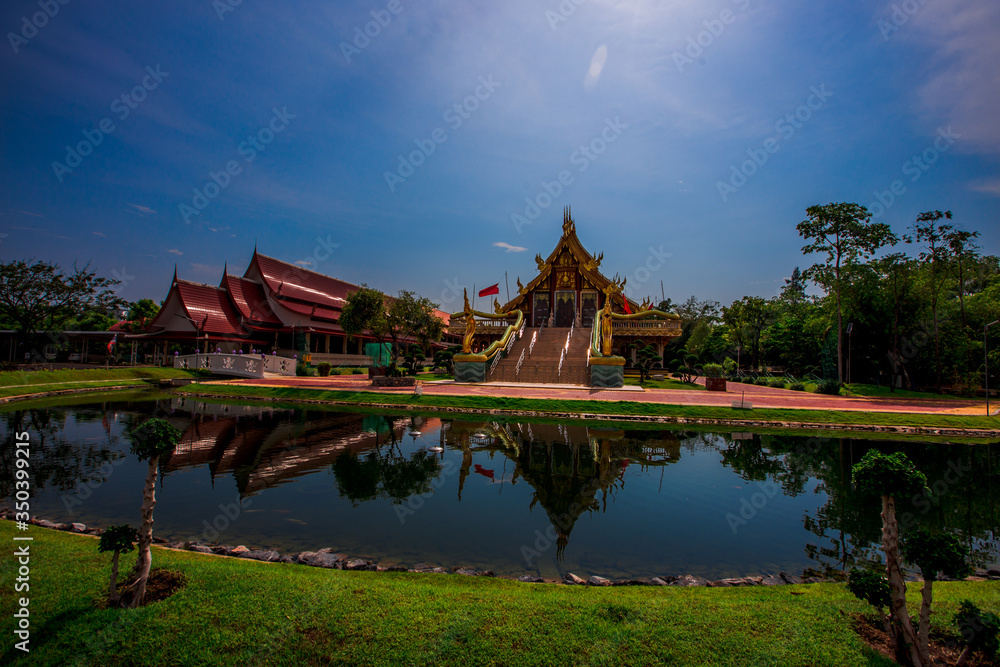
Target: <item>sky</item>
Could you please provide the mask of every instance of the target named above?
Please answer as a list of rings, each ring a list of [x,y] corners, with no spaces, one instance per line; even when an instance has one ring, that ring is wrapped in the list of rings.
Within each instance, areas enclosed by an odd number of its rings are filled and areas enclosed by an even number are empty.
[[[708,298],[727,304],[745,295],[775,296],[794,267],[811,265],[795,228],[812,204],[860,202],[902,234],[922,210],[952,210],[956,226],[981,232],[984,251],[1000,255],[1000,39],[1000,4],[994,0],[793,2],[781,0],[519,0],[465,3],[398,0],[266,3],[252,0],[111,4],[67,0],[8,0],[0,10],[0,156],[0,261],[33,258],[69,267],[75,262],[122,281],[117,292],[128,300],[165,298],[174,269],[184,279],[218,285],[225,267],[242,275],[254,250],[387,293],[411,289],[449,310],[461,309],[463,289],[500,283],[501,297],[536,275],[535,255],[548,256],[560,237],[563,206],[570,206],[580,240],[593,254],[604,252],[603,273],[625,277],[628,297]]]

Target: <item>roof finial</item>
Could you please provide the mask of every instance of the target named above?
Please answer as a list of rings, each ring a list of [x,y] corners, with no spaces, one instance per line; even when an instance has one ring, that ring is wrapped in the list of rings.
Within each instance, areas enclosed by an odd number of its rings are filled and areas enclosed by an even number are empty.
[[[228,273],[228,265],[227,261],[224,261],[224,269],[223,276],[225,277]]]
[[[564,219],[563,226],[564,234],[569,232],[573,230],[574,224],[571,217],[571,211],[569,205],[564,208]]]
[[[175,263],[173,276],[172,283],[172,284],[177,282],[177,264]]]

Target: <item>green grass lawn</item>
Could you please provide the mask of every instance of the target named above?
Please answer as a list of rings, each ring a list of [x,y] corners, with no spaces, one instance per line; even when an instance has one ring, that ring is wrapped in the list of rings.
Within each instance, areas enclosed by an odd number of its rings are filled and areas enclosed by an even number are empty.
[[[156,367],[131,367],[106,369],[97,368],[79,369],[62,369],[50,371],[12,371],[0,372],[0,397],[18,396],[52,391],[132,385],[164,379],[197,377],[195,373],[180,369]]]
[[[154,566],[182,572],[187,585],[171,597],[135,611],[98,609],[93,602],[106,590],[110,555],[97,553],[95,539],[32,527],[30,599],[32,638],[30,657],[13,649],[14,635],[3,632],[2,664],[183,665],[312,665],[653,665],[883,666],[892,664],[873,653],[855,636],[847,616],[867,609],[839,584],[740,588],[613,587],[604,588],[537,585],[459,575],[350,572],[222,558],[154,548]],[[1000,612],[1000,582],[940,583],[934,586],[936,628],[951,635],[946,623],[964,597],[984,608]],[[6,614],[14,608],[11,586],[4,585],[0,594]],[[13,580],[14,560],[7,556],[0,566],[7,584]],[[0,540],[10,545],[13,523],[0,521]],[[920,604],[915,583],[908,592],[911,605]],[[122,556],[122,571],[128,572],[135,555]]]
[[[772,409],[737,410],[729,407],[687,406],[640,402],[555,399],[533,399],[506,397],[425,395],[416,397],[409,393],[399,394],[359,391],[322,390],[293,387],[263,387],[213,384],[209,385],[191,385],[176,392],[185,394],[248,398],[268,398],[288,401],[305,400],[363,406],[376,404],[429,410],[453,407],[470,411],[507,410],[544,417],[546,413],[562,413],[633,416],[637,415],[676,418],[722,420],[750,420],[766,422],[789,422],[830,425],[851,425],[908,426],[931,428],[949,428],[1000,429],[1000,417],[916,414],[826,410]]]
[[[866,384],[854,383],[845,386],[842,390],[843,395],[853,396],[889,398],[902,398],[907,399],[911,398],[945,400],[971,400],[971,397],[967,397],[929,392],[921,392],[899,389],[892,391],[889,387]]]
[[[647,388],[683,390],[705,390],[705,386],[694,383],[685,383],[673,378],[666,377],[662,380],[648,380],[640,384],[638,377],[630,377],[626,376],[624,380],[625,385],[636,386],[641,386]]]

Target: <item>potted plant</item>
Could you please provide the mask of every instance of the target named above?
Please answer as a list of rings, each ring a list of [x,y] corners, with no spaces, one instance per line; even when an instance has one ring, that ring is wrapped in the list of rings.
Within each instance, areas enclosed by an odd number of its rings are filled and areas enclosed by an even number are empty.
[[[725,370],[723,365],[715,363],[708,363],[703,366],[703,374],[705,375],[706,389],[709,391],[720,391],[725,392],[727,389],[727,382],[725,378]]]

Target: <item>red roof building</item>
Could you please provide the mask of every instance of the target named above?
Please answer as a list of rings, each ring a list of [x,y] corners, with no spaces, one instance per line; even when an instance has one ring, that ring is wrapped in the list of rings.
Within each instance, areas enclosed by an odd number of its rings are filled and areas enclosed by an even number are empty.
[[[225,352],[241,351],[248,353],[254,350],[290,356],[306,349],[313,364],[326,360],[335,365],[367,363],[362,344],[375,340],[361,336],[350,342],[337,322],[348,295],[360,288],[356,285],[255,252],[243,276],[232,275],[225,269],[218,287],[179,279],[175,271],[171,286],[163,305],[144,332],[134,337],[165,344],[172,342],[207,351],[219,349]],[[449,315],[441,311],[435,311],[448,327]]]

